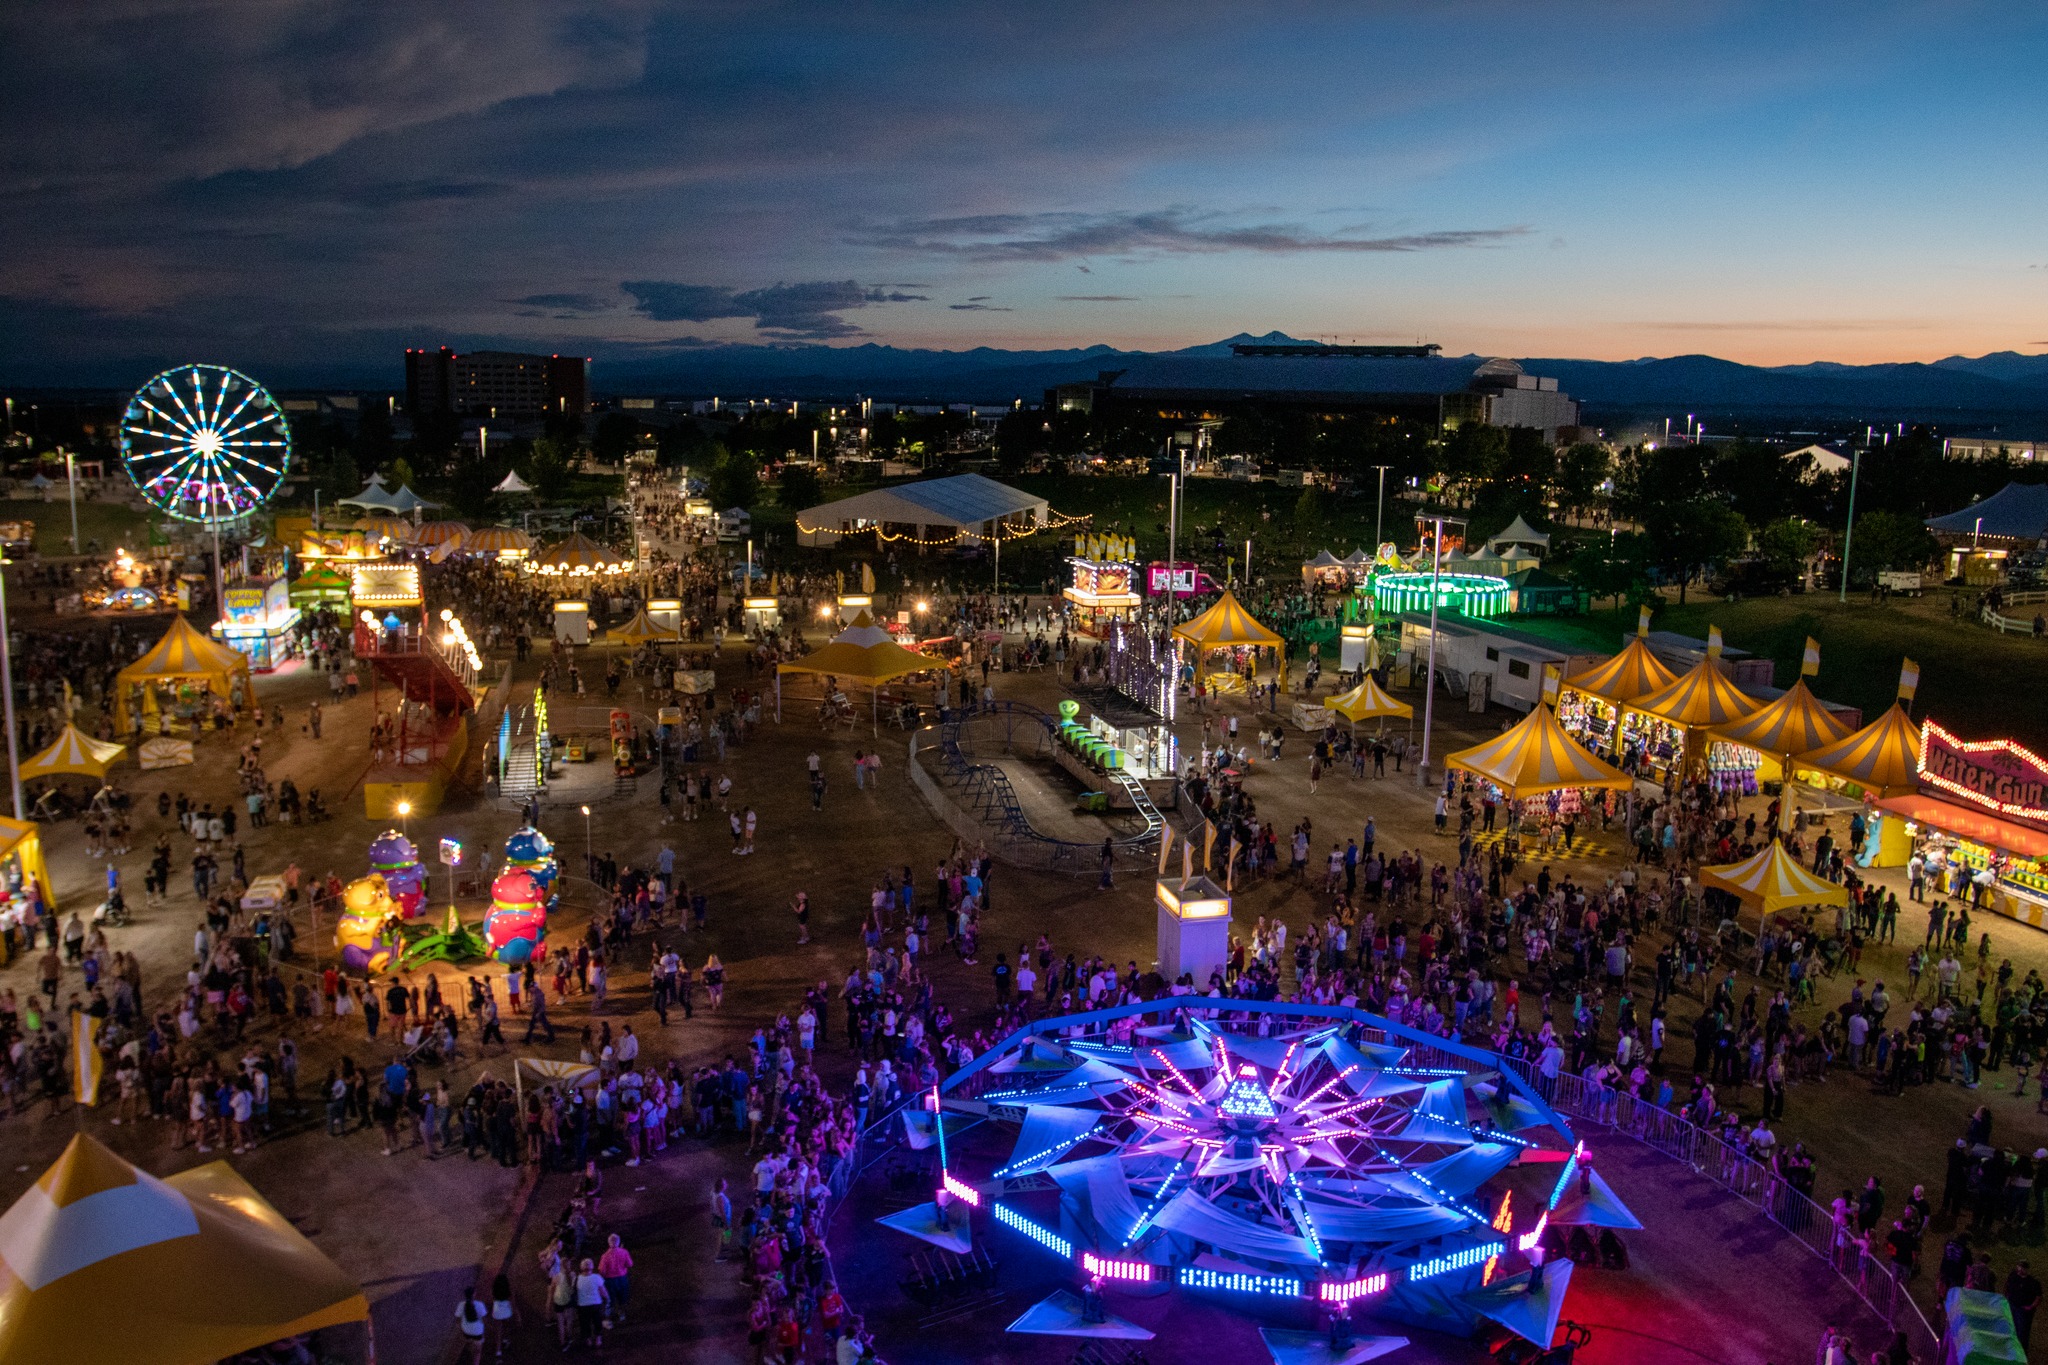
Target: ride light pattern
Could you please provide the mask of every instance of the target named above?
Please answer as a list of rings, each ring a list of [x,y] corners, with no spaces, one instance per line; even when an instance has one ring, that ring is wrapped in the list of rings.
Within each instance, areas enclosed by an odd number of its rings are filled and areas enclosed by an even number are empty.
[[[981,1200],[979,1192],[950,1174],[945,1173],[942,1182],[943,1192],[973,1207],[980,1208]]]
[[[1072,1259],[1074,1252],[1073,1246],[1068,1240],[1049,1230],[1000,1203],[995,1203],[992,1208],[997,1221],[1011,1227],[1045,1246],[1064,1258]]]
[[[1490,1241],[1483,1244],[1421,1262],[1408,1268],[1406,1277],[1411,1283],[1478,1264],[1503,1252],[1506,1244],[1500,1241]]]
[[[1390,1285],[1390,1275],[1384,1271],[1361,1279],[1341,1282],[1323,1282],[1319,1287],[1319,1298],[1323,1303],[1341,1304],[1384,1292]]]
[[[1525,1254],[1533,1250],[1540,1244],[1547,1227],[1548,1211],[1544,1211],[1534,1228],[1520,1237],[1517,1242],[1517,1250]]]
[[[1227,1273],[1199,1267],[1181,1267],[1177,1283],[1184,1288],[1217,1290],[1296,1297],[1302,1295],[1302,1283],[1299,1279],[1237,1272]]]
[[[1548,1209],[1553,1210],[1557,1207],[1577,1172],[1581,1160],[1585,1153],[1585,1144],[1580,1140],[1576,1145],[1565,1165],[1548,1201]]]
[[[1154,1267],[1148,1262],[1098,1257],[1091,1252],[1083,1251],[1081,1259],[1082,1267],[1090,1273],[1111,1280],[1138,1281],[1150,1281],[1153,1277]]]

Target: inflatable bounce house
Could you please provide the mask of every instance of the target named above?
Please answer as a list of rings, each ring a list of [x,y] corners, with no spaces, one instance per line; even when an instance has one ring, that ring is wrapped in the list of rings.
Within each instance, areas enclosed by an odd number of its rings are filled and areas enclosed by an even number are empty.
[[[504,849],[504,863],[507,870],[523,872],[530,875],[537,885],[546,908],[551,911],[557,907],[559,900],[558,879],[559,871],[551,843],[544,834],[530,826],[523,826],[508,837]]]
[[[408,920],[420,914],[426,903],[427,870],[420,862],[416,846],[399,831],[387,830],[370,844],[369,857],[374,873],[380,876],[390,896],[396,903],[402,916]]]
[[[546,935],[547,908],[546,894],[539,882],[529,871],[514,869],[499,874],[492,886],[492,907],[484,920],[483,932],[488,958],[513,966],[525,963],[537,954]]]
[[[397,923],[402,907],[392,898],[384,875],[373,873],[349,884],[344,893],[342,913],[336,931],[336,942],[344,969],[366,973],[383,971],[391,966],[402,946]]]

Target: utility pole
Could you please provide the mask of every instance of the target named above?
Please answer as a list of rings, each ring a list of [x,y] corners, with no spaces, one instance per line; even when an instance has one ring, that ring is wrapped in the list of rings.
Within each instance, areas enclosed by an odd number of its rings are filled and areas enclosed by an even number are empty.
[[[1839,602],[1846,604],[1849,582],[1849,555],[1852,542],[1855,502],[1860,464],[1861,449],[1857,449],[1852,456],[1852,475],[1848,503],[1848,516],[1842,557]]]
[[[1440,514],[1434,518],[1430,619],[1430,636],[1425,689],[1425,712],[1421,757],[1416,770],[1416,783],[1420,788],[1428,785],[1427,773],[1430,755],[1433,720],[1434,684],[1438,628],[1438,601],[1440,581],[1443,518]]]
[[[71,531],[71,547],[74,557],[80,553],[80,542],[78,520],[74,453],[66,448],[65,456],[70,507]]]
[[[1383,523],[1385,478],[1390,466],[1384,465],[1375,465],[1378,475],[1378,499],[1376,515],[1373,555],[1377,557],[1379,545],[1383,542]]]
[[[14,702],[11,669],[11,648],[8,641],[5,589],[4,567],[9,561],[5,558],[4,548],[0,548],[0,712],[4,712],[4,722],[7,733],[7,748],[14,817],[18,820],[26,820],[19,764],[18,739],[14,713]]]

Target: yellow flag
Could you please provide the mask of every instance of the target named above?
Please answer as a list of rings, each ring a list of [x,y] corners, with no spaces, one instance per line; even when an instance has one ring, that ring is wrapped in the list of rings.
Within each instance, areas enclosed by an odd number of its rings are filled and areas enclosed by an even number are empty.
[[[1184,886],[1193,877],[1193,844],[1191,840],[1182,840],[1182,867],[1181,880]]]
[[[1240,849],[1240,842],[1234,835],[1230,845],[1229,856],[1226,867],[1226,892],[1234,892],[1234,879],[1235,867]]]
[[[843,569],[835,572],[836,594],[840,596],[845,595],[844,573]]]
[[[1556,664],[1546,663],[1543,667],[1542,695],[1545,702],[1555,706],[1558,700],[1561,683],[1561,672]]]
[[[1910,659],[1905,659],[1902,664],[1897,697],[1904,702],[1913,700],[1917,691],[1920,671],[1918,665]]]
[[[1163,827],[1161,835],[1160,849],[1158,867],[1158,875],[1163,881],[1167,871],[1169,854],[1173,841],[1173,832],[1170,827]]]
[[[1707,655],[1711,658],[1718,658],[1723,654],[1724,646],[1722,634],[1718,626],[1709,625]]]
[[[1209,871],[1211,864],[1211,857],[1217,831],[1213,823],[1205,823],[1204,830],[1204,842],[1202,859],[1204,872]]]
[[[871,595],[876,591],[875,577],[871,565],[864,561],[861,566],[862,580],[862,592]]]
[[[1074,542],[1074,555],[1078,558],[1086,558],[1086,535],[1076,535]]]
[[[1801,672],[1801,676],[1806,677],[1816,676],[1820,666],[1820,648],[1817,641],[1812,637],[1807,637],[1805,644]]]
[[[1650,628],[1652,612],[1650,606],[1646,604],[1639,607],[1639,618],[1637,632],[1638,637],[1646,637]]]
[[[71,1014],[71,1044],[74,1078],[74,1099],[81,1105],[92,1106],[96,1104],[102,1069],[102,1060],[96,1042],[99,1019],[75,1008]]]

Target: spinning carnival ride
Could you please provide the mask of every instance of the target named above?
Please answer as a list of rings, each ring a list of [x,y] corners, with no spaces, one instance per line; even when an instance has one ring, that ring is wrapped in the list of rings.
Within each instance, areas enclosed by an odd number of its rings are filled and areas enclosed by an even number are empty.
[[[942,1247],[971,1236],[977,1212],[1071,1263],[1092,1286],[1223,1292],[1277,1310],[1288,1300],[1332,1315],[1332,1334],[1352,1310],[1444,1331],[1470,1333],[1484,1318],[1549,1349],[1556,1333],[1572,1262],[1560,1257],[1543,1266],[1549,1225],[1640,1226],[1593,1171],[1571,1129],[1528,1084],[1485,1055],[1344,1007],[1229,1001],[1230,1021],[1202,1019],[1173,998],[1039,1022],[968,1065],[904,1116],[912,1146],[939,1150],[937,1198],[881,1221]],[[1060,1294],[1014,1323],[1012,1331],[1065,1330],[1043,1325]]]
[[[276,495],[290,464],[290,432],[282,410],[262,386],[244,374],[220,365],[194,364],[167,370],[152,378],[132,396],[121,421],[122,462],[139,491],[152,506],[170,517],[211,527],[230,522],[266,505]]]

